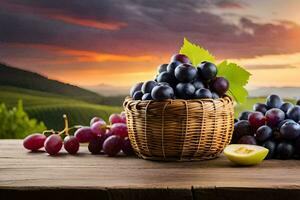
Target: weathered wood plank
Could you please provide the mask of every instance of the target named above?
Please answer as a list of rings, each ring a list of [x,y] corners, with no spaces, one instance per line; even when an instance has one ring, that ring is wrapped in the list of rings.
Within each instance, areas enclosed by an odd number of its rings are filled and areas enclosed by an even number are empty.
[[[0,199],[3,200],[10,200],[14,199],[19,200],[24,200],[28,199],[33,200],[65,200],[69,199],[74,200],[84,200],[82,199],[90,200],[94,199],[105,200],[109,200],[109,196],[107,191],[106,190],[84,189],[72,189],[50,188],[45,189],[37,188],[17,188],[19,189],[13,188],[15,189],[0,189]]]
[[[79,196],[87,191],[94,196],[98,196],[102,199],[159,199],[160,197],[166,199],[237,199],[242,194],[247,194],[247,198],[254,195],[257,199],[262,199],[266,193],[274,199],[281,195],[288,195],[289,190],[294,195],[299,195],[300,187],[300,160],[295,160],[283,161],[275,160],[263,162],[261,165],[249,167],[237,167],[233,165],[223,157],[213,160],[201,162],[159,162],[147,161],[131,157],[127,157],[121,156],[116,158],[112,158],[101,155],[90,155],[87,151],[87,147],[81,147],[80,153],[76,156],[69,155],[65,152],[58,156],[53,157],[43,153],[29,153],[23,149],[20,140],[0,140],[0,197],[11,195],[20,195],[25,196],[34,193],[38,195],[49,195],[51,191],[55,193],[61,193],[60,197],[68,195]]]
[[[268,189],[262,188],[241,188],[237,187],[235,188],[195,188],[193,189],[194,199],[197,200],[237,200],[272,200],[295,199],[299,199],[300,195],[300,191],[298,187],[298,189],[289,188],[287,189],[279,188]]]
[[[167,200],[167,199],[178,200],[191,200],[193,199],[191,190],[187,189],[183,189],[157,188],[147,188],[139,189],[127,188],[121,189],[115,188],[117,189],[108,189],[109,199],[122,200],[158,200],[162,199]]]
[[[94,189],[86,188],[66,189],[68,188],[61,189],[60,187],[56,188],[36,188],[29,187],[25,188],[5,188],[0,189],[0,200],[11,199],[16,199],[47,200],[62,200],[69,199],[76,200],[89,199],[112,200],[157,200],[161,199],[184,200],[191,200],[193,199],[191,190],[185,189],[172,189],[164,188],[166,189],[152,188],[137,189],[131,188],[121,188]]]

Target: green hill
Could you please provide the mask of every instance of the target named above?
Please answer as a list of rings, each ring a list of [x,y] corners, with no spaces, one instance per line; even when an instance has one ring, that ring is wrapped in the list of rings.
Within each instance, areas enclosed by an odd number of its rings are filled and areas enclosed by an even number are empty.
[[[0,64],[0,103],[4,103],[9,107],[16,106],[19,100],[23,100],[24,109],[28,114],[31,117],[44,122],[47,127],[52,129],[59,130],[63,128],[62,114],[68,114],[71,125],[88,125],[91,118],[95,116],[101,117],[107,120],[111,113],[119,112],[123,109],[121,107],[124,97],[104,97],[98,94],[82,88],[73,85],[50,79],[37,73],[31,72],[17,68],[12,67],[5,64]]]
[[[39,121],[43,121],[48,128],[52,128],[58,130],[63,128],[63,124],[62,115],[66,114],[70,117],[70,122],[72,125],[79,124],[84,125],[88,125],[90,119],[94,116],[99,116],[107,120],[111,113],[119,112],[123,109],[119,106],[118,107],[101,105],[94,104],[60,95],[50,93],[31,90],[26,89],[7,86],[0,86],[0,103],[3,102],[9,107],[16,106],[19,99],[23,101],[25,111],[30,115],[28,116],[38,119]]]
[[[86,101],[91,103],[111,105],[121,105],[124,97],[104,97],[98,94],[88,90],[69,84],[54,80],[48,78],[37,73],[32,72],[12,67],[2,63],[0,63],[0,86],[10,86],[37,91],[45,92],[53,94],[57,94],[69,97],[80,100]]]

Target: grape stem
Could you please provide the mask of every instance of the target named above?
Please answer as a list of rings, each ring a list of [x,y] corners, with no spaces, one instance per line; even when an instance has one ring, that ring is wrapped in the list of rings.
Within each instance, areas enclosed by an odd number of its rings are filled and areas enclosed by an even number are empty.
[[[68,136],[69,136],[69,129],[70,131],[69,127],[68,118],[66,114],[63,115],[64,121],[65,126],[63,130],[59,132],[59,136],[60,135],[64,133]]]
[[[74,129],[78,129],[83,127],[85,126],[79,125],[74,125],[76,126],[69,127],[68,131],[69,129],[69,131]]]
[[[55,134],[55,131],[52,129],[48,130],[44,130],[42,133],[44,136],[46,133],[50,133]]]
[[[59,135],[63,134],[64,132],[67,136],[70,135],[69,132],[70,130],[82,128],[84,126],[80,125],[77,125],[70,127],[69,126],[68,118],[66,114],[63,115],[65,126],[63,130],[59,132]]]
[[[64,121],[65,126],[63,130],[59,132],[52,129],[48,130],[44,130],[42,133],[44,136],[47,133],[56,134],[56,132],[59,136],[60,135],[65,133],[68,137],[69,134],[69,131],[74,129],[78,129],[84,127],[81,125],[77,125],[70,127],[69,126],[68,118],[66,114],[63,115]]]

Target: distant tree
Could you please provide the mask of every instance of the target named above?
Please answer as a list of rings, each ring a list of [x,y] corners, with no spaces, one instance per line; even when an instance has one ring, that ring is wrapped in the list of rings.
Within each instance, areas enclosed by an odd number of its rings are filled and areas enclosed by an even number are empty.
[[[46,127],[43,122],[39,122],[35,119],[30,119],[26,112],[24,111],[22,101],[19,101],[17,107],[13,107],[12,109],[8,109],[4,103],[0,104],[0,139],[7,139],[9,138],[14,139],[19,138],[23,138],[29,134],[37,132],[41,132],[46,129]]]

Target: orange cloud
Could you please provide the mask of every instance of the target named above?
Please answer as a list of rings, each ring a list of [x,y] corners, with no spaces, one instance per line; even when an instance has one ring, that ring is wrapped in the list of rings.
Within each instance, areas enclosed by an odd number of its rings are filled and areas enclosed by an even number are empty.
[[[79,25],[89,27],[100,29],[115,31],[115,30],[119,30],[123,27],[127,27],[127,23],[119,22],[103,22],[95,20],[88,19],[84,19],[76,17],[69,16],[63,15],[49,15],[49,18],[53,19],[60,20],[67,23]]]
[[[124,55],[110,54],[100,53],[89,51],[75,50],[71,49],[59,48],[60,49],[55,49],[62,53],[67,55],[76,56],[77,56],[77,61],[84,62],[105,62],[109,61],[126,62],[135,62],[148,61],[155,58],[152,56],[132,56]]]
[[[156,72],[156,65],[150,66],[146,66],[148,65],[143,66],[143,69],[138,69],[134,73],[132,69],[131,72],[126,72],[132,67],[129,65],[124,65],[123,67],[119,67],[115,64],[111,63],[111,69],[100,67],[96,69],[92,69],[88,68],[80,70],[63,69],[49,70],[46,74],[51,78],[57,79],[64,82],[71,83],[77,85],[96,85],[100,83],[104,83],[109,85],[130,87],[132,85],[137,82],[150,80],[154,79]]]
[[[75,62],[107,62],[111,61],[118,62],[141,62],[155,60],[156,58],[157,57],[148,55],[140,56],[133,56],[118,54],[101,53],[97,52],[91,51],[72,49],[56,46],[52,45],[38,44],[27,44],[15,43],[11,45],[13,46],[20,47],[33,48],[40,49],[56,53],[59,53],[65,55],[71,56],[75,59],[71,60],[70,61],[69,59],[70,63]]]
[[[221,1],[217,3],[216,2],[216,6],[223,9],[240,9],[244,8],[244,5],[243,4],[239,2],[227,1]]]
[[[38,44],[13,43],[15,44],[7,44],[7,48],[11,47],[21,49],[25,51],[32,49],[38,50],[41,54],[51,55],[50,59],[37,56],[26,57],[26,55],[18,59],[14,58],[12,61],[8,60],[6,62],[10,63],[14,66],[21,66],[26,69],[47,75],[47,77],[70,83],[77,85],[96,85],[100,83],[105,83],[111,85],[128,87],[139,81],[153,80],[157,72],[157,66],[161,63],[163,63],[170,58],[144,55],[144,56],[125,55],[102,53],[61,47],[53,45]]]

